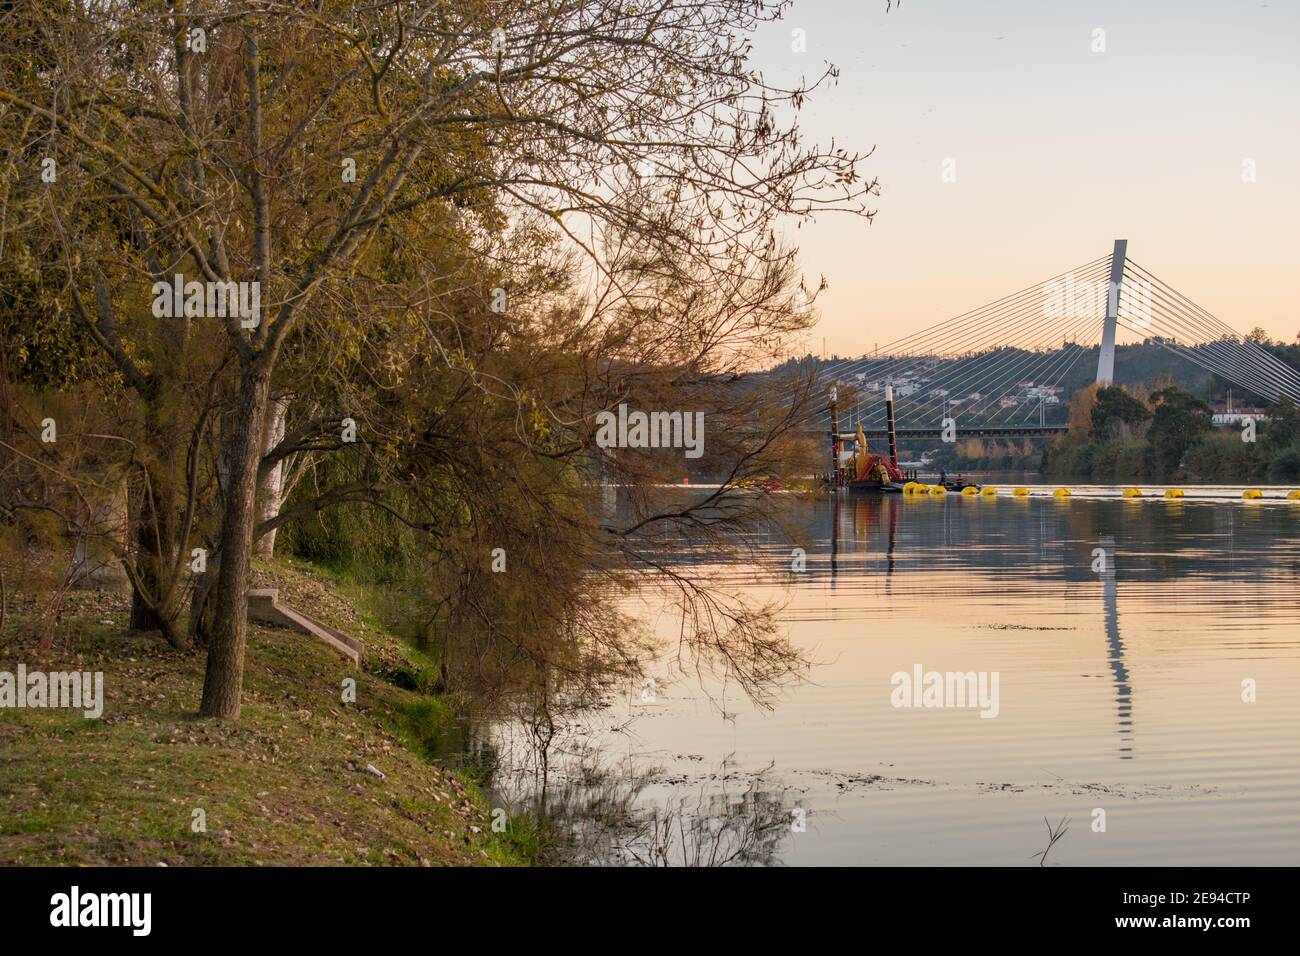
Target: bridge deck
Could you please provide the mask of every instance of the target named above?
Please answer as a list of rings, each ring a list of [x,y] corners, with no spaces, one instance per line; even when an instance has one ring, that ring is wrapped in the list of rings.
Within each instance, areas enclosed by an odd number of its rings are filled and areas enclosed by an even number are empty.
[[[1068,433],[1068,425],[1026,426],[983,426],[974,425],[956,428],[956,439],[1050,436]],[[897,428],[895,432],[897,440],[902,441],[913,439],[937,439],[943,437],[944,430],[941,426],[930,428]],[[887,430],[883,428],[864,429],[863,434],[868,439],[885,439],[889,436]],[[840,434],[839,438],[843,440],[851,440],[856,437],[856,432]]]

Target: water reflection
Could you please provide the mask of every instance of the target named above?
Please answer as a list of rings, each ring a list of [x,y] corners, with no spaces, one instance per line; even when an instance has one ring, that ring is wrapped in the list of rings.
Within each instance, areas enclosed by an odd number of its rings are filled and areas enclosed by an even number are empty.
[[[661,700],[643,707],[632,688],[600,713],[574,716],[566,732],[613,768],[605,779],[624,786],[624,814],[596,812],[611,805],[575,799],[576,815],[621,821],[621,835],[604,830],[590,861],[684,863],[691,861],[1023,865],[1042,849],[1042,817],[1088,820],[1094,807],[1107,806],[1122,823],[1105,836],[1074,826],[1051,853],[1049,865],[1293,863],[1300,859],[1300,748],[1294,730],[1300,710],[1300,635],[1294,589],[1300,581],[1300,505],[1231,502],[847,496],[790,503],[796,530],[747,536],[745,558],[703,548],[673,555],[678,569],[757,601],[783,600],[782,627],[822,662],[807,685],[788,692],[770,715],[664,662]],[[1004,708],[996,721],[956,711],[900,711],[889,706],[889,674],[917,663],[1001,672]],[[1239,687],[1246,678],[1266,680],[1270,693],[1244,705]],[[672,647],[673,625],[649,605],[641,613]],[[792,832],[788,812],[805,807],[822,825]],[[585,777],[565,759],[556,792]],[[792,548],[806,551],[806,572],[792,572]],[[511,784],[523,793],[536,781],[522,773]],[[671,853],[661,853],[669,828],[677,835]]]
[[[1236,536],[1242,505],[1224,502],[1201,502],[1188,506],[1185,500],[1135,502],[1061,499],[907,498],[900,496],[838,495],[823,503],[808,530],[812,538],[829,540],[827,560],[832,587],[842,568],[860,574],[878,563],[887,595],[901,562],[912,573],[1014,574],[1040,580],[1099,581],[1109,665],[1112,677],[1121,759],[1131,759],[1133,739],[1133,692],[1120,625],[1119,577],[1145,582],[1204,577],[1221,581],[1225,576],[1245,578],[1255,584],[1277,568],[1240,559]],[[1241,543],[1247,551],[1266,546],[1270,515],[1295,548],[1296,508],[1285,503],[1249,513],[1257,532]],[[1169,543],[1156,555],[1146,550],[1121,558],[1116,549],[1116,534],[1122,526],[1126,540]],[[905,556],[899,557],[900,523],[913,523],[902,536]],[[1007,507],[1034,509],[1031,521]],[[1094,548],[1086,558],[1081,550],[1090,545]],[[809,563],[814,575],[820,572],[816,563]]]
[[[1130,759],[1132,755],[1132,691],[1124,658],[1124,643],[1120,633],[1118,603],[1118,588],[1116,580],[1116,558],[1114,536],[1102,535],[1100,539],[1100,558],[1102,563],[1099,573],[1103,582],[1103,597],[1106,633],[1110,652],[1109,661],[1115,686],[1119,733],[1122,741],[1119,751],[1122,759]]]
[[[770,866],[779,862],[784,842],[810,825],[807,811],[799,805],[801,792],[782,782],[769,766],[749,773],[724,761],[692,785],[656,766],[639,766],[631,762],[605,764],[601,752],[582,747],[571,753],[562,773],[535,789],[535,778],[517,771],[499,773],[495,785],[512,818],[524,812],[563,836],[544,856],[544,861],[580,865],[670,867]]]
[[[832,587],[838,575],[842,534],[851,550],[869,553],[874,545],[881,547],[885,594],[889,593],[898,562],[896,554],[899,521],[910,505],[915,509],[927,506],[925,500],[913,501],[900,496],[840,495],[830,497],[830,545],[829,564]],[[1122,744],[1117,748],[1123,759],[1131,759],[1133,738],[1132,689],[1124,656],[1124,642],[1120,632],[1115,535],[1101,532],[1110,522],[1098,520],[1092,533],[1097,543],[1087,569],[1100,583],[1110,667],[1114,683],[1118,733]],[[983,523],[970,520],[973,513],[949,510],[942,511],[943,553],[969,555],[968,567],[973,574],[984,569],[1009,567],[1010,563],[1006,550],[968,546],[977,535],[968,533]],[[1077,520],[1066,526],[1060,519],[1071,513],[1071,501],[1055,499],[1051,503],[1037,502],[1037,550],[1039,568],[1067,567],[1051,561],[1053,546],[1061,542],[1063,533],[1090,535]],[[1150,503],[1165,510],[1148,512],[1154,521],[1159,515],[1184,517],[1182,501]],[[1100,518],[1101,511],[1091,507],[1072,514]],[[1030,505],[1027,499],[1011,499],[1012,505]],[[981,502],[973,506],[987,509],[989,503]],[[1018,570],[1025,571],[1030,566],[1017,563]],[[924,547],[925,537],[912,543]],[[960,533],[963,520],[968,534]]]

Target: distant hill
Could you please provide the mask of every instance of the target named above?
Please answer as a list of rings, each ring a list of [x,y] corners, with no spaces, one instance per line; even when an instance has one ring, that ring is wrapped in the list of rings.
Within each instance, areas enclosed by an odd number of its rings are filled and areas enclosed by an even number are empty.
[[[883,418],[883,382],[890,379],[895,384],[901,424],[941,419],[946,399],[949,411],[966,423],[985,421],[1037,423],[1040,403],[1045,424],[1065,424],[1071,397],[1095,381],[1099,347],[1070,346],[1038,352],[1007,348],[981,358],[982,366],[1010,368],[1035,366],[1047,369],[1038,382],[1028,378],[998,382],[995,394],[972,392],[984,376],[977,373],[965,376],[954,367],[965,359],[918,358],[896,361],[834,356],[824,359],[810,356],[788,360],[771,371],[786,372],[815,367],[828,383],[834,380],[840,389],[842,408],[849,412],[861,406],[865,421]],[[1125,386],[1149,385],[1158,377],[1171,377],[1174,383],[1197,396],[1213,401],[1222,399],[1230,388],[1237,405],[1268,404],[1265,399],[1222,379],[1152,339],[1142,343],[1116,346],[1115,383]],[[1261,343],[1287,364],[1300,370],[1300,345]],[[946,388],[948,395],[934,395],[936,389]],[[962,416],[963,409],[974,409],[970,415]]]

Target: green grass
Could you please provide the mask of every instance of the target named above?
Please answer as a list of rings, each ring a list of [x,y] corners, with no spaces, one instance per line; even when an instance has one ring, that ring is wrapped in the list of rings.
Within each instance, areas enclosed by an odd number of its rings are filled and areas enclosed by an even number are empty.
[[[522,860],[531,865],[544,865],[564,857],[556,855],[556,850],[564,846],[564,838],[557,830],[555,824],[542,820],[531,814],[518,812],[506,819],[504,831],[496,835],[498,839],[489,850],[489,856],[501,865],[511,865],[511,861]]]
[[[42,659],[34,644],[11,637],[0,649],[0,669],[12,672],[21,660],[31,669],[104,671],[104,717],[92,721],[69,709],[0,709],[0,865],[196,865],[514,865],[536,859],[522,830],[492,833],[490,806],[468,773],[448,764],[445,754],[455,720],[447,702],[393,681],[396,673],[428,674],[430,663],[372,621],[366,625],[329,583],[303,570],[263,566],[291,605],[358,635],[366,645],[365,667],[359,672],[337,653],[295,632],[250,628],[242,716],[238,723],[197,719],[204,656],[175,653],[156,637],[127,634],[125,607],[61,623],[54,651]],[[343,680],[357,681],[355,704],[341,702]],[[293,604],[292,591],[313,591],[313,604]],[[194,832],[195,809],[206,815],[206,832]],[[386,774],[382,779],[367,771],[368,764]]]

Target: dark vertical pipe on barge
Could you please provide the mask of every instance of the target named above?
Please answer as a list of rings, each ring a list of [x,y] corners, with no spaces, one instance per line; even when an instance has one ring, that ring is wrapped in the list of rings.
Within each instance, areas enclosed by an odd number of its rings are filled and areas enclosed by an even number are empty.
[[[892,384],[886,384],[885,394],[887,427],[890,458],[894,468],[898,469],[898,462],[895,423],[893,389]]]

